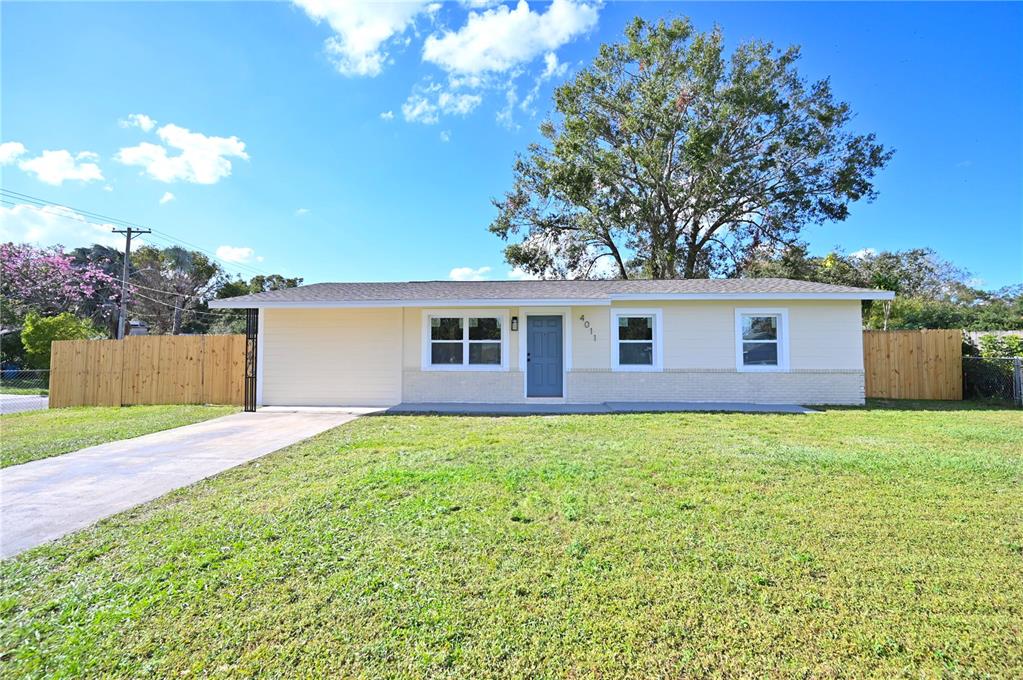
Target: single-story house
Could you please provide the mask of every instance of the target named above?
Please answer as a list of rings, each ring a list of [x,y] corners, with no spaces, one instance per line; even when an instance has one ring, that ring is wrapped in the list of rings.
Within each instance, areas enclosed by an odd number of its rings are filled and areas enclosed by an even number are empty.
[[[257,309],[255,400],[258,405],[384,405],[424,403],[584,403],[682,401],[826,404],[861,404],[864,400],[861,300],[892,300],[891,292],[784,279],[695,279],[685,280],[434,281],[381,283],[321,283],[214,301],[211,308]]]

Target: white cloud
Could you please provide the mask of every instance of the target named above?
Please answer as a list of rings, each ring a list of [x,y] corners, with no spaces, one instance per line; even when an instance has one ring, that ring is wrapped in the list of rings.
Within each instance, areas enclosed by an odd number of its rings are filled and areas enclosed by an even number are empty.
[[[444,91],[438,95],[437,103],[440,110],[445,113],[461,115],[466,115],[476,108],[482,101],[482,97],[474,94],[456,93]]]
[[[310,210],[307,208],[301,207],[296,209],[294,215],[300,217],[310,214]]]
[[[151,131],[156,125],[156,121],[145,114],[129,114],[126,118],[118,121],[118,125],[123,128],[137,127],[145,132]]]
[[[534,116],[535,113],[533,105],[538,98],[541,86],[546,82],[554,78],[562,78],[567,72],[569,64],[560,62],[557,56],[554,52],[548,52],[544,57],[544,70],[537,76],[531,89],[523,99],[519,106],[521,110]]]
[[[347,76],[377,76],[389,59],[388,47],[397,42],[413,24],[417,14],[433,11],[426,2],[408,0],[395,2],[358,2],[351,0],[294,0],[295,4],[302,8],[308,16],[316,21],[326,21],[335,34],[325,41],[325,50],[340,73]]]
[[[176,199],[176,197],[173,193],[169,192],[165,192],[159,200],[159,204],[163,205],[172,201]]]
[[[466,267],[461,267],[453,268],[449,273],[449,279],[456,281],[478,281],[485,280],[492,268],[488,266],[478,268]]]
[[[245,143],[235,136],[227,137],[207,136],[173,124],[167,124],[157,129],[157,134],[166,146],[145,142],[133,147],[121,148],[115,158],[123,164],[142,167],[152,178],[167,183],[179,180],[202,184],[213,184],[231,175],[232,163],[228,159],[234,157],[247,160],[249,157],[245,150]],[[169,155],[167,147],[181,151],[178,155]]]
[[[111,232],[112,225],[90,223],[82,215],[67,208],[56,206],[39,207],[25,204],[18,204],[11,207],[0,206],[0,242],[26,242],[44,246],[50,246],[58,244],[71,248],[90,245],[96,243],[116,247],[123,244],[123,239]]]
[[[413,93],[408,98],[402,106],[402,112],[406,121],[411,122],[418,122],[426,124],[432,124],[437,123],[439,119],[437,106],[421,95]]]
[[[382,120],[389,121],[393,120],[395,116],[393,110],[390,110],[380,113],[380,117]]]
[[[461,93],[442,88],[440,84],[434,83],[411,93],[402,107],[403,118],[409,122],[417,122],[425,124],[434,124],[438,122],[441,114],[456,115],[464,116],[473,111],[482,101],[482,96],[477,94]]]
[[[18,142],[5,142],[0,144],[0,165],[7,165],[12,163],[19,157],[25,154],[27,150],[25,146]]]
[[[563,77],[567,71],[568,64],[559,62],[557,55],[553,52],[548,52],[544,57],[545,69],[540,75],[540,80],[548,80],[555,77]]]
[[[247,247],[239,247],[227,245],[220,245],[215,252],[217,257],[225,262],[238,263],[245,263],[253,260],[262,261],[263,257],[256,257],[254,249]]]
[[[516,267],[507,272],[506,276],[508,279],[521,280],[538,280],[539,277],[523,270],[519,267]]]
[[[19,162],[18,167],[24,171],[33,174],[42,182],[56,186],[61,186],[65,180],[76,180],[84,182],[103,180],[103,174],[98,164],[94,162],[99,158],[97,154],[90,152],[81,152],[75,155],[66,150],[44,150],[40,156]]]
[[[428,36],[423,46],[423,59],[439,66],[449,72],[460,73],[504,72],[518,65],[526,63],[543,53],[552,51],[591,29],[596,25],[599,13],[597,5],[569,0],[553,0],[544,13],[533,12],[525,0],[520,0],[514,10],[502,5],[480,12],[471,12],[465,25],[456,31],[449,31]]]
[[[451,134],[450,130],[440,131],[439,137],[441,141],[445,143],[450,142],[451,138]]]
[[[876,249],[867,247],[850,253],[850,257],[858,259],[864,259],[876,255],[877,253]]]
[[[515,106],[518,102],[517,88],[513,84],[509,84],[505,94],[506,103],[504,108],[498,111],[496,115],[496,119],[498,123],[510,130],[517,130],[521,127],[514,122],[513,115]]]

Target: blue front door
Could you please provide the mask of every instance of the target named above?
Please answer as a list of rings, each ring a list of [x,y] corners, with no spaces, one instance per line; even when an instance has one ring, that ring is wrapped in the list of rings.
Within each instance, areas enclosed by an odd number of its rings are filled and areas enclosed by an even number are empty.
[[[563,397],[563,329],[561,316],[527,316],[527,397]]]

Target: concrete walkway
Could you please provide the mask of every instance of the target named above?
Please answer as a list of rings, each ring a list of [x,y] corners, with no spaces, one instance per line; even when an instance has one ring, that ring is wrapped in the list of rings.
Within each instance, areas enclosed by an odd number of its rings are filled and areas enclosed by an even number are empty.
[[[12,395],[0,394],[0,414],[5,414],[14,413],[32,410],[46,409],[48,405],[48,396],[40,395]]]
[[[99,520],[279,449],[355,419],[357,415],[350,412],[331,411],[327,412],[273,412],[241,413],[126,440],[90,447],[76,452],[0,469],[0,556],[7,557],[91,525]]]
[[[381,412],[386,415],[432,414],[471,415],[537,415],[594,414],[629,413],[696,412],[776,413],[785,414],[808,414],[816,411],[794,404],[764,404],[721,402],[603,402],[574,404],[554,403],[510,404],[490,403],[403,403]]]

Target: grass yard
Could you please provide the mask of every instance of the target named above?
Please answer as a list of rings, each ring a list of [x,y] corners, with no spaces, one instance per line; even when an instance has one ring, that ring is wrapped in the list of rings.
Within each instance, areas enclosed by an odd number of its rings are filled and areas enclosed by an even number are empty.
[[[912,404],[910,408],[836,409],[812,416],[688,414],[506,418],[367,417],[2,563],[0,671],[5,677],[144,676],[380,677],[863,677],[1021,677],[1023,671],[1023,412]]]
[[[162,405],[157,406],[109,407],[85,407],[58,409],[47,409],[0,415],[0,468],[75,451],[85,447],[137,436],[206,420],[241,410],[232,406]]]
[[[0,394],[17,395],[23,395],[44,396],[48,394],[48,388],[44,387],[11,386],[4,384],[0,384]]]

